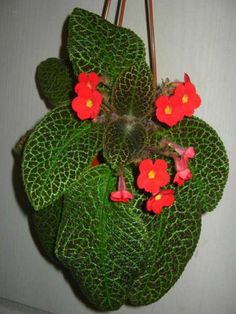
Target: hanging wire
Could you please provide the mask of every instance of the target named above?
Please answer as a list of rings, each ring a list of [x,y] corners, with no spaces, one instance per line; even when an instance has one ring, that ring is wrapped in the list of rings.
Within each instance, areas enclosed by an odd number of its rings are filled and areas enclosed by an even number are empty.
[[[111,3],[111,0],[105,0],[103,11],[102,16],[104,19],[107,19],[108,16]]]
[[[153,74],[153,83],[155,89],[157,86],[157,71],[156,54],[155,41],[154,24],[153,5],[153,1],[151,0],[143,0],[145,1],[146,11],[147,23],[148,39],[149,43],[150,59],[151,66]],[[115,24],[121,27],[123,23],[124,14],[125,10],[126,0],[120,0],[118,1],[117,14]],[[105,19],[107,19],[109,12],[111,1],[112,0],[105,0],[102,16]]]
[[[148,36],[150,51],[151,66],[153,74],[154,81],[153,84],[156,89],[157,86],[157,70],[156,57],[155,40],[154,25],[153,8],[153,4],[152,0],[146,0],[147,17],[148,25]]]
[[[121,27],[123,23],[124,14],[125,10],[126,0],[120,0],[119,3],[118,13],[117,20],[118,22],[116,24]]]

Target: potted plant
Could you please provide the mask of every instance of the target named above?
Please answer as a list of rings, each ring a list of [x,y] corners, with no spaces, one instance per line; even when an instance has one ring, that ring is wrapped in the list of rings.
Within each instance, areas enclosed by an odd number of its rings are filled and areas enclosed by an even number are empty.
[[[50,58],[40,63],[37,69],[37,79],[42,95],[54,108],[24,136],[18,144],[18,148],[22,149],[22,172],[25,189],[34,210],[34,227],[47,254],[70,270],[82,291],[91,304],[101,310],[115,310],[126,302],[133,305],[143,305],[157,301],[171,288],[181,275],[187,263],[193,254],[200,235],[202,214],[213,210],[221,198],[228,174],[228,161],[224,146],[216,131],[201,119],[193,116],[194,111],[200,106],[201,100],[189,76],[185,74],[180,81],[165,80],[157,86],[152,73],[145,60],[145,50],[143,42],[133,31],[114,25],[94,14],[81,9],[75,9],[69,17],[68,50],[68,60]]]

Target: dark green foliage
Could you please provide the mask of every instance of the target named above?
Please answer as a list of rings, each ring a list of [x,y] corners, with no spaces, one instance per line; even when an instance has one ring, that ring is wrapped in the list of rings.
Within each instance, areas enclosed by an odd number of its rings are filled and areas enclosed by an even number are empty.
[[[146,139],[146,132],[144,128],[141,123],[135,121],[130,121],[126,118],[120,118],[108,124],[105,130],[103,140],[104,157],[108,160],[108,162],[115,166],[128,164],[138,157],[140,153],[144,147]]]
[[[38,210],[49,205],[59,198],[79,177],[81,170],[89,166],[95,154],[101,149],[102,129],[101,125],[96,124],[94,125],[89,121],[78,123],[78,119],[74,116],[69,108],[62,106],[55,109],[48,113],[45,117],[35,128],[28,140],[24,151],[23,168],[23,177],[26,191],[31,202],[35,209]]]
[[[41,245],[43,248],[45,252],[49,257],[54,259],[56,258],[55,253],[55,248],[58,230],[60,224],[62,211],[63,207],[62,199],[59,199],[54,203],[43,209],[39,211],[35,211],[33,217],[34,227],[40,241]]]
[[[54,107],[62,105],[66,105],[70,104],[71,100],[71,94],[73,91],[73,79],[69,69],[65,62],[63,60],[55,58],[50,58],[42,62],[41,62],[37,68],[36,76],[42,95]]]
[[[152,120],[154,92],[151,72],[145,62],[144,46],[140,38],[129,30],[115,26],[96,15],[81,9],[75,9],[69,19],[68,52],[75,74],[94,71],[101,75],[107,75],[110,80],[110,86],[99,84],[99,90],[107,93],[99,116],[96,121],[80,121],[68,106],[60,106],[54,109],[32,130],[32,134],[24,139],[23,176],[26,191],[31,202],[36,211],[34,215],[34,225],[40,240],[48,255],[55,257],[70,270],[87,299],[99,310],[117,310],[125,301],[135,305],[147,304],[157,301],[171,288],[181,275],[195,248],[200,234],[202,213],[212,210],[221,198],[228,174],[228,159],[222,142],[215,131],[198,117],[186,118],[175,126],[170,128],[159,124],[156,120]],[[170,183],[167,187],[175,190],[175,203],[169,207],[165,207],[159,216],[146,211],[145,202],[150,195],[136,190],[137,168],[134,164],[141,158],[163,158],[168,162],[171,178],[175,173],[173,159],[161,155],[160,144],[161,139],[167,139],[184,147],[194,146],[197,155],[188,162],[194,177],[179,188]],[[70,104],[70,92],[73,88],[69,71],[63,62],[57,59],[48,59],[39,65],[37,75],[40,86],[47,100],[56,106],[62,103]],[[134,200],[124,203],[110,202],[110,192],[117,190],[117,174],[124,170],[128,190],[134,194]],[[98,153],[105,164],[90,168],[91,160]],[[21,141],[19,147],[23,148]]]
[[[118,27],[103,19],[99,16],[84,10],[77,8],[75,8],[69,19],[69,28],[68,47],[69,57],[72,63],[76,75],[80,72],[87,72],[94,71],[102,75],[107,75],[111,81],[119,75],[121,71],[125,69],[133,63],[138,63],[145,60],[145,51],[143,42],[135,33],[127,29]]]
[[[201,226],[201,216],[198,208],[190,205],[186,206],[185,202],[181,200],[188,195],[188,190],[177,192],[175,204],[170,207],[166,207],[160,215],[152,215],[146,212],[141,214],[149,235],[149,244],[146,252],[147,256],[146,260],[146,264],[141,275],[135,280],[129,292],[128,299],[132,305],[142,305],[154,302],[161,298],[174,284],[178,279],[182,273],[187,263],[192,256],[199,238]]]
[[[134,209],[138,217],[141,217],[148,233],[148,240],[146,249],[145,264],[140,275],[134,281],[129,290],[127,297],[128,303],[134,305],[142,305],[154,302],[161,298],[174,284],[181,275],[185,267],[192,255],[197,244],[199,238],[201,227],[201,214],[199,209],[190,205],[185,205],[185,201],[181,201],[188,197],[188,188],[185,186],[176,191],[176,202],[170,207],[166,207],[160,215],[155,215],[148,212],[144,209],[146,200],[150,195],[146,195],[135,189],[135,179],[131,171],[126,168],[126,176],[128,189],[135,195],[136,206]]]
[[[185,193],[181,193],[185,199],[182,199],[185,203],[194,205],[202,211],[203,213],[214,209],[221,198],[228,176],[228,160],[224,145],[214,129],[202,120],[196,117],[189,118],[186,118],[173,127],[169,128],[164,131],[154,133],[151,140],[153,145],[158,145],[161,138],[166,138],[185,147],[190,146],[194,146],[197,155],[189,162],[191,170],[193,174],[193,179],[185,183],[185,186],[188,191],[188,197],[185,197]],[[184,188],[180,188],[181,192]]]
[[[113,310],[117,309],[125,302],[127,293],[133,280],[141,273],[145,262],[145,253],[147,245],[147,236],[146,227],[143,223],[142,219],[135,212],[135,207],[133,202],[125,204],[119,203],[113,203],[109,201],[109,196],[110,192],[116,189],[116,179],[110,169],[106,165],[101,165],[83,172],[75,188],[65,194],[64,211],[57,241],[56,253],[59,260],[72,271],[72,273],[78,281],[82,290],[92,304],[98,308],[104,310]]]
[[[139,62],[141,63],[134,64],[128,69],[119,75],[114,84],[112,91],[111,101],[113,105],[116,109],[119,115],[125,115],[134,116],[142,118],[151,113],[153,109],[154,94],[155,92],[153,85],[153,79],[152,74],[148,66],[143,62]]]

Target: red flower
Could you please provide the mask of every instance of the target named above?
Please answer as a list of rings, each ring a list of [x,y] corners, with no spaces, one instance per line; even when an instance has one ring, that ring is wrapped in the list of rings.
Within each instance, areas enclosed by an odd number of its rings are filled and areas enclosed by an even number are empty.
[[[137,184],[140,189],[144,189],[147,193],[148,192],[155,194],[159,192],[160,188],[160,187],[164,186],[169,183],[170,178],[168,173],[167,170],[167,164],[166,160],[158,159],[153,163],[151,159],[145,159],[140,163],[139,168],[140,173],[137,180]]]
[[[188,166],[188,162],[190,158],[191,159],[195,156],[195,152],[194,147],[190,146],[185,148],[186,147],[181,147],[181,146],[165,139],[163,139],[161,143],[167,145],[170,147],[175,150],[178,154],[177,156],[175,153],[171,155],[173,158],[175,162],[175,167],[177,172],[174,178],[173,182],[179,184],[177,185],[181,186],[185,183],[184,182],[192,178],[192,174]]]
[[[184,115],[189,117],[193,115],[195,109],[199,107],[201,103],[201,99],[199,95],[196,92],[195,86],[191,83],[190,78],[185,72],[184,79],[184,83],[178,85],[175,90],[174,95],[178,100],[178,101],[182,106],[183,113]]]
[[[72,100],[72,109],[76,112],[78,117],[82,120],[89,119],[89,118],[93,119],[97,117],[98,115],[100,110],[100,106],[102,102],[102,96],[97,90],[93,91],[88,88],[86,88],[82,91],[84,92]]]
[[[163,95],[156,99],[155,104],[157,108],[156,111],[156,116],[159,121],[163,122],[168,125],[171,126],[175,125],[178,122],[183,119],[184,116],[182,107],[178,99],[174,96],[172,96],[168,97]]]
[[[164,95],[160,96],[155,102],[156,107],[156,116],[158,120],[165,123],[170,126],[174,125],[178,122],[183,119],[184,115],[189,117],[193,115],[195,109],[199,107],[201,103],[201,98],[196,92],[195,86],[191,82],[189,75],[185,73],[184,76],[184,83],[178,82],[174,82],[172,86],[176,86],[175,90],[173,95],[168,97]]]
[[[84,72],[83,72],[78,75],[78,82],[75,87],[75,92],[78,94],[80,94],[84,89],[86,87],[94,91],[95,89],[96,91],[97,85],[98,85],[100,81],[100,77],[94,72],[91,72],[88,74]]]
[[[175,166],[177,172],[176,173],[173,182],[178,184],[178,186],[182,186],[183,185],[185,181],[192,179],[192,174],[188,166],[188,162],[189,158],[184,155],[180,157],[174,156]]]
[[[185,158],[191,159],[195,156],[195,152],[194,147],[191,146],[186,148],[183,148],[179,146],[175,148],[175,150],[177,153]]]
[[[182,186],[184,183],[184,182],[189,180],[192,179],[192,174],[189,168],[184,169],[186,170],[177,171],[174,178],[173,183],[177,183],[178,186]]]
[[[127,191],[124,177],[123,176],[119,176],[118,185],[118,191],[112,192],[111,191],[110,199],[115,202],[127,202],[131,199],[133,199],[133,194],[128,191]]]
[[[146,207],[148,211],[152,211],[157,214],[160,214],[164,206],[171,206],[174,202],[175,201],[174,194],[174,190],[164,190],[153,196],[147,201],[147,205]]]
[[[165,140],[166,145],[167,144],[176,151],[179,155],[185,157],[183,158],[191,159],[195,156],[195,152],[194,147],[190,146],[185,148],[186,147],[181,147],[181,146],[172,142],[168,141]]]

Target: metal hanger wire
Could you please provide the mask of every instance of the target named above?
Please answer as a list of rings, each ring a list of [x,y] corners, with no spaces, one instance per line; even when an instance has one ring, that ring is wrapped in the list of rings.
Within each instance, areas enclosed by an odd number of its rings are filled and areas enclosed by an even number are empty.
[[[157,85],[157,67],[156,56],[155,37],[154,22],[153,5],[153,1],[151,0],[144,0],[147,20],[147,24],[148,40],[149,44],[150,62],[151,67],[153,74],[154,81],[153,84],[155,88]],[[123,23],[124,16],[125,10],[126,0],[119,0],[117,6],[117,11],[116,22],[115,24],[121,27]],[[104,5],[102,16],[105,19],[109,18],[108,17],[111,3],[111,0],[105,0]]]

